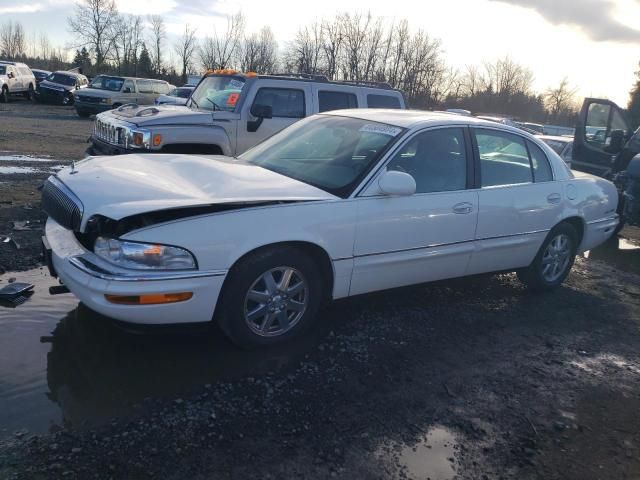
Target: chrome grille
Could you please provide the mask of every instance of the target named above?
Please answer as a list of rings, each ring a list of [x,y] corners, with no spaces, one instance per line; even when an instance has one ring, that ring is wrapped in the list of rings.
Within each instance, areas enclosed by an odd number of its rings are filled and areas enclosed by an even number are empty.
[[[96,118],[94,126],[94,135],[99,139],[111,144],[120,145],[124,145],[124,136],[121,128],[116,127],[98,118]]]
[[[54,177],[50,177],[44,184],[42,192],[42,209],[59,224],[70,230],[79,231],[81,223],[83,211],[83,206],[79,199],[61,182]]]
[[[102,99],[101,97],[96,97],[85,95],[77,95],[78,100],[88,103],[100,103]]]

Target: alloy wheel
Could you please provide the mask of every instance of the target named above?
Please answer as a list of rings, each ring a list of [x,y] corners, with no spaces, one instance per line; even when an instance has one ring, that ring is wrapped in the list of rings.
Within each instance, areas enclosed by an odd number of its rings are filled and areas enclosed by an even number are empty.
[[[246,293],[244,305],[244,319],[250,330],[261,337],[273,337],[282,335],[289,331],[300,321],[307,309],[309,302],[309,285],[301,272],[291,267],[283,266],[268,270],[257,278]]]
[[[568,234],[560,233],[551,239],[546,248],[542,257],[541,264],[541,275],[546,282],[553,283],[564,274],[571,261],[572,241]]]

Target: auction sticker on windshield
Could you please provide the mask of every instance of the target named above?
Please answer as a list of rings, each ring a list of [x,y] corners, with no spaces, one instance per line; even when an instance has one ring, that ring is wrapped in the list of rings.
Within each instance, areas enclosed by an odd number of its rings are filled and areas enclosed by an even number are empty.
[[[388,126],[390,125],[376,124],[366,124],[359,128],[360,132],[381,134],[388,135],[394,137],[401,133],[402,129],[398,127]]]

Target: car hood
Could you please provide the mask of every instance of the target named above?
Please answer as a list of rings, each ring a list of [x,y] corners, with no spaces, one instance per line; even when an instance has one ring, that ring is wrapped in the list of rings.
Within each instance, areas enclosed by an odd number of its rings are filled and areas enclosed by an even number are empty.
[[[50,88],[51,89],[61,91],[70,91],[76,87],[72,86],[69,86],[56,83],[46,80],[44,80],[40,82],[40,87]]]
[[[136,106],[132,105],[108,112],[108,114],[119,120],[129,122],[141,127],[149,127],[159,125],[200,125],[210,123],[213,121],[228,121],[235,118],[233,113],[220,111],[213,112],[194,109],[181,105],[170,105]]]
[[[333,195],[310,185],[232,157],[159,154],[133,154],[120,156],[92,157],[65,168],[55,175],[82,201],[84,209],[81,230],[84,231],[88,219],[95,215],[101,215],[116,220],[139,214],[170,209],[225,204],[261,203],[275,201],[304,201],[337,199]]]

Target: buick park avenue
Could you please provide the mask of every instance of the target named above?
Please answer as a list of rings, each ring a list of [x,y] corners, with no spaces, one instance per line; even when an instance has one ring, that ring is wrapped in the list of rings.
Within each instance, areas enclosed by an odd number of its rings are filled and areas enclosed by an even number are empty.
[[[399,110],[351,109],[318,114],[301,120],[237,157],[166,154],[136,154],[85,159],[49,178],[43,189],[43,207],[49,216],[44,241],[51,269],[71,292],[91,309],[119,320],[141,324],[172,324],[184,322],[216,322],[233,341],[243,347],[267,346],[298,336],[310,325],[324,301],[402,286],[483,273],[516,271],[521,281],[536,291],[557,288],[570,273],[576,253],[591,249],[609,238],[618,224],[616,187],[605,179],[570,171],[563,160],[547,145],[526,132],[505,125],[452,114]]]

